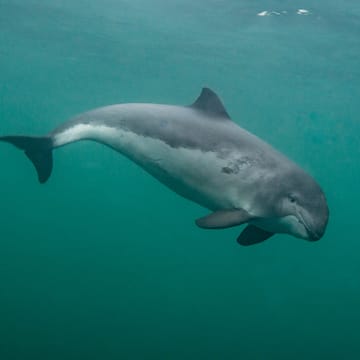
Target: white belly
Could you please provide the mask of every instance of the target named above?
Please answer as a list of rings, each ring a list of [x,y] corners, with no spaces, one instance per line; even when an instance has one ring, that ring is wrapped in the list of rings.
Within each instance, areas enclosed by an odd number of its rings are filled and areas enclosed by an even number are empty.
[[[162,140],[144,136],[128,131],[103,125],[78,124],[56,135],[54,139],[54,147],[59,147],[68,143],[84,139],[94,140],[109,146],[123,154],[143,168],[157,179],[177,193],[210,209],[230,208],[239,207],[250,211],[252,196],[246,189],[254,179],[248,176],[241,178],[241,174],[228,174],[222,171],[232,160],[232,154],[227,154],[226,158],[219,158],[215,152],[186,148],[175,148],[170,146]]]

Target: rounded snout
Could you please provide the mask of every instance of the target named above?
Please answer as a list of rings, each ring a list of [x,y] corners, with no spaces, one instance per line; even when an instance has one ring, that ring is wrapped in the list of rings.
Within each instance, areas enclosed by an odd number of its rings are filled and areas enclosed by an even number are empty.
[[[309,233],[309,235],[308,240],[312,242],[314,242],[320,240],[323,235],[322,233],[322,235],[315,233]]]
[[[308,229],[309,237],[309,241],[316,241],[320,240],[323,236],[325,232],[327,224],[327,220],[325,224],[319,227],[317,227],[316,231],[309,231]]]
[[[329,218],[329,210],[327,205],[325,201],[321,210],[319,213],[315,214],[316,216],[314,217],[315,221],[312,221],[310,226],[306,226],[307,231],[309,236],[308,235],[308,240],[311,241],[317,241],[321,239],[325,233],[327,226]]]

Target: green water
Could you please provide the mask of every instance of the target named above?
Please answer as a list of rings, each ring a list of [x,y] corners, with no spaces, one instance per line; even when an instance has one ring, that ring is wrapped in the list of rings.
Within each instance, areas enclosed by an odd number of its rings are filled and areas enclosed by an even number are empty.
[[[111,150],[94,143],[79,143],[56,150],[54,171],[48,184],[40,185],[30,162],[16,148],[0,143],[0,203],[1,225],[0,250],[0,359],[220,359],[360,359],[360,248],[358,230],[359,223],[360,87],[360,6],[358,1],[302,1],[294,6],[293,1],[87,0],[42,1],[38,0],[0,0],[0,134],[18,133],[39,134],[45,133],[75,114],[102,105],[125,102],[192,103],[204,85],[211,87],[220,95],[233,119],[295,160],[318,180],[327,195],[331,215],[326,235],[319,242],[309,243],[289,236],[279,235],[258,246],[244,248],[235,243],[240,228],[212,232],[198,229],[193,220],[206,214],[206,210],[175,195],[132,163]],[[256,16],[264,10],[288,11],[280,15]],[[309,9],[309,15],[296,15],[298,8]]]

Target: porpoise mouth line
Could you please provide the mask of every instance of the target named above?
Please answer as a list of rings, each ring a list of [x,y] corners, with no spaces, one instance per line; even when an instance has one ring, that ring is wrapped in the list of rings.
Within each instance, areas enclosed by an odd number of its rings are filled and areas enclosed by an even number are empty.
[[[309,240],[313,241],[315,240],[319,240],[320,238],[320,236],[314,231],[310,229],[310,228],[305,221],[301,213],[299,212],[297,212],[299,218],[298,220],[305,228],[309,236]]]

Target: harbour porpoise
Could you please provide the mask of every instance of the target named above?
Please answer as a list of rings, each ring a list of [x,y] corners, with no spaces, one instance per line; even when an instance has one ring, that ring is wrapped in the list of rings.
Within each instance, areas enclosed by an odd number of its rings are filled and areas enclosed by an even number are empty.
[[[325,196],[319,185],[311,176],[284,155],[259,138],[237,125],[230,117],[218,96],[208,88],[203,88],[201,94],[193,104],[187,106],[135,103],[111,105],[95,109],[76,116],[44,136],[25,136],[13,135],[0,137],[0,141],[5,141],[24,151],[35,167],[40,183],[45,183],[51,175],[53,164],[52,150],[80,140],[92,140],[106,145],[129,158],[169,188],[184,197],[210,210],[210,214],[196,220],[197,226],[207,229],[222,229],[247,224],[237,239],[241,245],[250,245],[262,242],[276,233],[284,233],[312,241],[318,240],[323,236],[328,222],[329,212]]]

